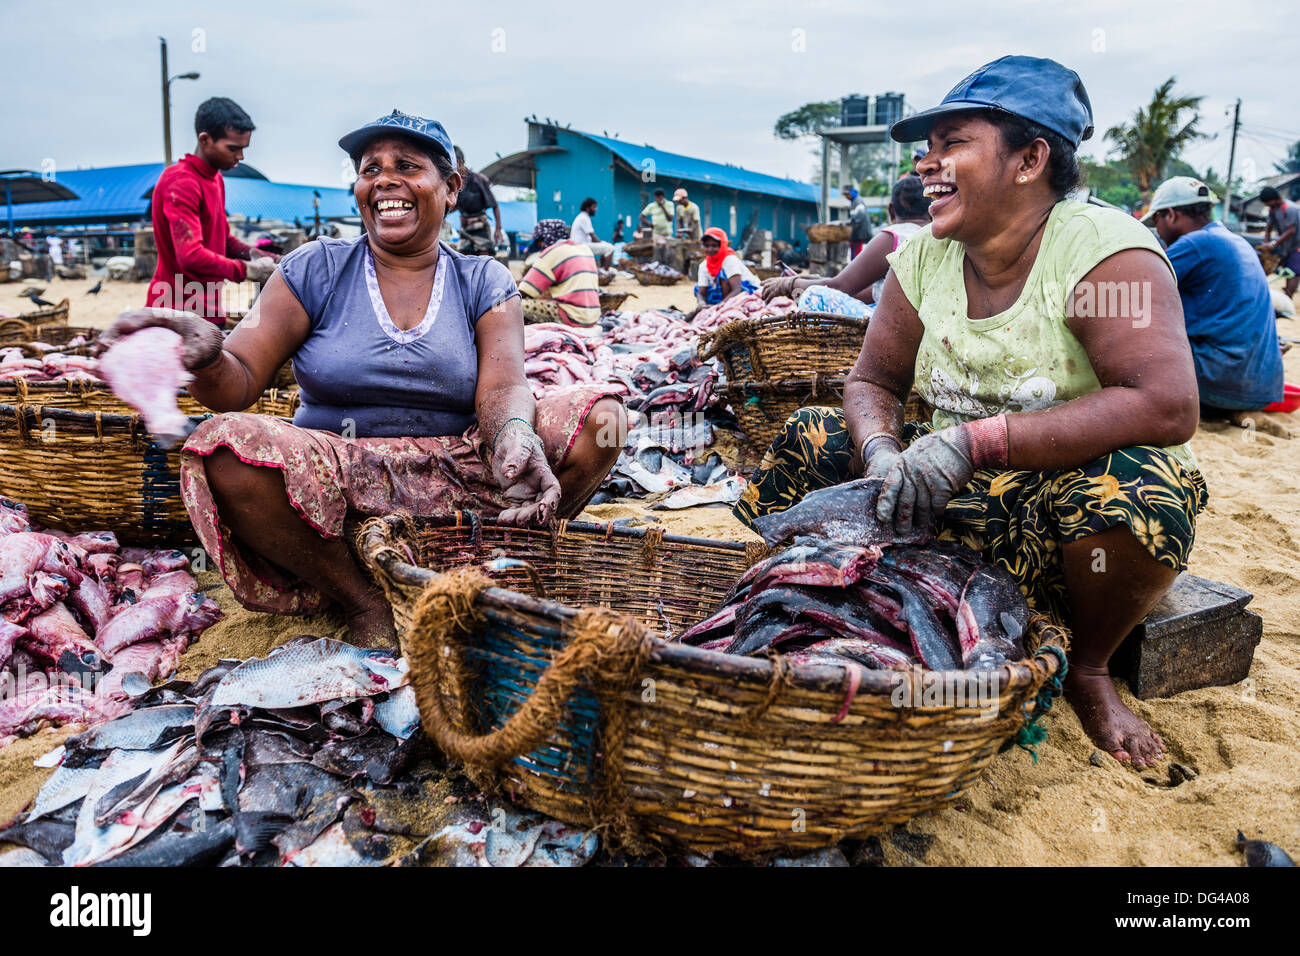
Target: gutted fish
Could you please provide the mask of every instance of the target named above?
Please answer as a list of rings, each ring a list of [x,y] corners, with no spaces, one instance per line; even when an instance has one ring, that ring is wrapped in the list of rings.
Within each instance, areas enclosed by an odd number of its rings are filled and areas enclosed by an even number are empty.
[[[177,401],[178,391],[191,379],[182,362],[183,339],[172,330],[154,326],[146,328],[120,339],[100,359],[100,372],[119,398],[136,408],[141,414],[149,431],[161,445],[174,444],[186,437],[192,429],[191,420],[180,412]]]

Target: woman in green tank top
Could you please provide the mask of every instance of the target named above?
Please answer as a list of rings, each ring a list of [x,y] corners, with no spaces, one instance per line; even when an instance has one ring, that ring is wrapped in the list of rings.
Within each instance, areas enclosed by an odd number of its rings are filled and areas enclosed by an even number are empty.
[[[863,475],[884,480],[879,509],[901,529],[937,525],[941,537],[969,544],[1015,576],[1032,605],[1071,627],[1074,638],[1065,690],[1091,740],[1118,759],[1143,768],[1163,755],[1163,740],[1122,703],[1108,675],[1109,657],[1183,571],[1207,492],[1188,444],[1198,417],[1196,380],[1173,272],[1151,233],[1124,213],[1064,199],[1079,179],[1074,149],[1091,133],[1091,108],[1078,75],[1050,60],[1005,56],[961,81],[941,105],[897,123],[891,133],[903,143],[928,138],[929,151],[916,167],[930,199],[931,225],[890,257],[893,268],[844,391],[844,409],[808,408],[795,413],[767,454],[734,512],[744,521],[786,508],[811,490]],[[904,405],[913,387],[934,410],[931,421],[904,423]]]

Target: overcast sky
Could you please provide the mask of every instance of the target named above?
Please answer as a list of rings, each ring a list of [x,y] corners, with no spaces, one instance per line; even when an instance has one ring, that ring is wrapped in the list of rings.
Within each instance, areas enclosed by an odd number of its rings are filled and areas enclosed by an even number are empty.
[[[1092,100],[1099,134],[1083,148],[1095,157],[1105,150],[1101,132],[1132,114],[1164,79],[1175,74],[1179,90],[1204,95],[1202,126],[1217,137],[1194,146],[1186,157],[1198,168],[1226,169],[1231,102],[1244,100],[1237,170],[1266,176],[1300,133],[1295,96],[1295,48],[1285,7],[1262,0],[1154,2],[1022,0],[910,3],[756,0],[566,3],[557,15],[544,0],[442,4],[315,2],[192,4],[182,2],[70,3],[5,0],[0,59],[5,65],[5,94],[0,103],[0,168],[79,167],[162,161],[158,35],[169,39],[170,73],[201,72],[201,80],[173,83],[173,154],[193,149],[193,110],[208,95],[230,95],[259,125],[245,159],[276,181],[342,185],[341,134],[394,108],[440,119],[476,169],[525,145],[523,117],[531,113],[664,149],[807,181],[814,167],[809,144],[781,142],[771,134],[776,117],[809,101],[898,90],[916,110],[933,105],[966,73],[1000,55],[1016,53],[1053,57],[1081,73]]]

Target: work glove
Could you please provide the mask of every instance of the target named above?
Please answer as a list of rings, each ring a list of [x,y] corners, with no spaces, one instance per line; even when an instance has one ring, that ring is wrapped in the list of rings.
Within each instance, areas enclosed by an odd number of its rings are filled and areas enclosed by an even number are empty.
[[[273,275],[277,267],[275,261],[268,257],[260,257],[249,260],[246,270],[246,280],[251,282],[264,283]]]
[[[877,518],[891,523],[896,531],[906,534],[916,530],[932,530],[947,505],[970,481],[975,471],[968,429],[957,426],[920,437],[891,461],[876,463],[884,452],[873,454],[867,477],[883,477],[883,484],[877,504]]]
[[[510,419],[499,430],[491,454],[491,465],[494,478],[510,505],[498,516],[501,522],[519,526],[546,525],[554,515],[560,501],[561,487],[546,459],[542,442],[529,425],[519,419]]]
[[[761,284],[760,294],[764,301],[769,302],[776,298],[784,296],[793,298],[796,276],[779,276],[763,280]]]

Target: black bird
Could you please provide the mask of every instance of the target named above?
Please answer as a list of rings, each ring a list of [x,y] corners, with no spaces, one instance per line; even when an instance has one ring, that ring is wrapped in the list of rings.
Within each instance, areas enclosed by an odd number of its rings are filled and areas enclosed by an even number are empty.
[[[101,291],[102,285],[102,278],[91,289],[87,290],[86,295],[97,295]]]
[[[41,307],[51,307],[55,304],[40,297],[34,289],[28,289],[27,298],[34,304]]]

